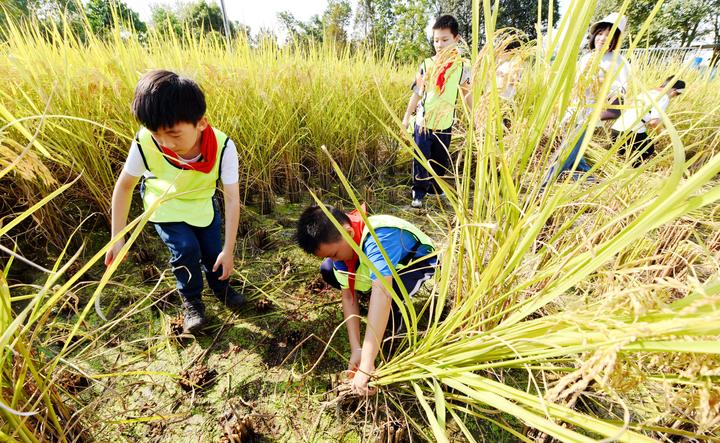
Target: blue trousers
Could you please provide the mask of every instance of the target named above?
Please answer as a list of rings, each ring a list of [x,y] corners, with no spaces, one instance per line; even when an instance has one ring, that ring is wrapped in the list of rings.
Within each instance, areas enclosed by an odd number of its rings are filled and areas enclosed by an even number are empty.
[[[563,162],[562,151],[560,156],[555,163],[551,166],[544,179],[542,186],[546,185],[558,175],[563,172],[572,170],[579,154],[580,149],[586,135],[587,129],[584,129],[580,134],[578,139],[567,157]],[[587,172],[591,169],[590,166],[582,156],[574,169],[575,171]]]
[[[436,131],[424,129],[415,124],[414,133],[414,140],[422,153],[430,163],[435,173],[440,176],[450,176],[450,163],[451,165],[449,150],[452,128]],[[418,199],[422,200],[426,194],[440,194],[442,191],[430,174],[420,162],[413,160],[413,176],[412,195],[413,199]]]
[[[214,204],[214,217],[210,225],[203,227],[196,227],[183,222],[177,222],[155,223],[155,229],[171,253],[170,263],[176,279],[176,287],[186,303],[195,304],[201,303],[201,295],[203,287],[202,271],[204,269],[209,287],[216,293],[223,293],[229,282],[217,279],[222,273],[222,268],[212,273],[212,268],[218,256],[222,250],[221,227],[221,218],[216,204]]]

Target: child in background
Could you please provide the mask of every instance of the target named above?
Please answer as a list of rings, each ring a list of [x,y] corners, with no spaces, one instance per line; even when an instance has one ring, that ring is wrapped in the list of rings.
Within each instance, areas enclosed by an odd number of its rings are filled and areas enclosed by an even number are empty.
[[[609,94],[605,102],[611,106],[620,105],[626,92],[630,74],[630,66],[626,59],[619,53],[620,42],[627,23],[627,18],[616,13],[612,13],[590,26],[589,43],[590,52],[582,56],[577,65],[577,79],[582,84],[589,84],[581,94],[578,112],[573,108],[568,109],[564,121],[569,120],[576,111],[578,113],[575,128],[565,140],[574,140],[575,137],[579,137],[566,159],[561,155],[550,169],[545,178],[543,186],[562,172],[574,169],[582,173],[586,172],[591,168],[583,157],[578,158],[580,148],[589,129],[591,137],[595,128],[582,129],[582,124],[586,122],[592,112],[599,89],[608,76],[611,80]],[[597,125],[601,126],[603,121],[617,119],[620,115],[620,109],[605,108],[601,111],[600,120]],[[597,71],[590,71],[597,57],[600,58]],[[610,37],[610,30],[616,25],[615,32]],[[604,49],[607,42],[607,50]]]
[[[413,112],[417,112],[413,132],[414,141],[437,175],[442,176],[450,175],[450,157],[449,150],[452,129],[455,119],[457,99],[461,91],[467,107],[471,106],[472,101],[471,92],[470,66],[460,55],[457,45],[460,39],[457,20],[448,14],[439,18],[433,26],[433,39],[436,55],[423,61],[416,76],[412,94],[403,119],[403,125],[407,130]],[[421,163],[414,159],[413,166],[412,207],[421,208],[424,196],[431,193],[442,195],[442,191]]]
[[[234,143],[222,132],[211,127],[205,115],[206,105],[204,94],[195,82],[169,71],[155,70],[144,75],[138,82],[131,108],[135,117],[142,125],[131,146],[127,159],[114,188],[112,199],[112,238],[126,227],[133,190],[142,177],[141,192],[145,211],[160,201],[150,219],[172,256],[170,262],[184,306],[184,331],[190,333],[200,330],[206,322],[204,305],[201,298],[203,283],[202,268],[214,294],[229,308],[238,308],[244,304],[244,296],[236,293],[227,283],[233,269],[234,252],[239,216],[238,154]],[[214,198],[218,180],[222,180],[225,212],[225,236],[223,245],[221,235],[221,218]],[[116,241],[106,253],[105,264],[109,265],[117,257],[125,242],[122,238]]]
[[[660,112],[664,112],[667,108],[671,99],[682,93],[685,87],[685,82],[681,80],[674,80],[674,75],[666,79],[659,87],[639,93],[612,126],[611,135],[614,141],[622,137],[623,143],[618,152],[622,157],[627,153],[633,157],[633,167],[638,167],[654,154],[653,140],[648,134],[648,130],[655,132],[659,131],[661,127]],[[672,85],[668,87],[672,81]]]

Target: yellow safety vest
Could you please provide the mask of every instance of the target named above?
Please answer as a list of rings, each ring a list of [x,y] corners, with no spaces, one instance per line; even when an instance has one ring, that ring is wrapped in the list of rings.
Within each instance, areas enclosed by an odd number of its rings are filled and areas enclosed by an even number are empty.
[[[430,58],[425,59],[423,63],[423,69],[425,80],[425,84],[422,101],[424,128],[432,130],[445,130],[451,128],[453,125],[455,117],[456,105],[463,68],[464,62],[462,58],[458,57],[454,64],[446,71],[445,80],[445,87],[441,94],[435,83],[437,76],[437,72],[435,72],[435,62]]]
[[[213,221],[214,212],[212,199],[216,190],[222,156],[228,140],[227,135],[213,128],[218,143],[217,156],[212,169],[209,173],[183,169],[171,163],[152,136],[148,129],[142,128],[137,135],[136,140],[147,169],[152,176],[144,178],[144,186],[143,203],[146,211],[158,200],[165,199],[156,209],[150,218],[151,222],[184,222],[196,227],[206,227]]]
[[[400,218],[388,215],[375,215],[367,218],[374,230],[387,227],[400,229],[409,232],[414,235],[419,244],[416,246],[425,245],[429,246],[434,250],[432,239],[413,224]],[[355,274],[355,290],[361,292],[367,292],[372,288],[371,271],[366,261],[361,256]],[[335,269],[334,272],[336,277],[342,288],[348,288],[348,272]],[[364,227],[360,241],[361,250],[370,233],[368,226]],[[394,267],[398,272],[409,265],[407,264],[399,263]]]

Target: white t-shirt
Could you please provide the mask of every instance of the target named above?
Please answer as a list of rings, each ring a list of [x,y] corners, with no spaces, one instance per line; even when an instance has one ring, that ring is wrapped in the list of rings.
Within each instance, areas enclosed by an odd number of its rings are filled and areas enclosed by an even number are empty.
[[[593,65],[593,58],[597,56],[597,52],[593,51],[583,55],[578,62],[577,67],[577,75],[576,80],[578,80],[583,76],[589,76],[589,83],[580,98],[581,102],[579,105],[581,109],[580,113],[578,117],[578,121],[583,121],[590,117],[595,102],[597,93],[605,80],[606,76],[611,75],[613,79],[609,91],[608,101],[612,101],[616,98],[624,96],[628,88],[630,73],[630,66],[626,59],[619,53],[613,52],[607,52],[603,54],[595,73],[589,73],[588,71]],[[575,107],[570,107],[567,112],[564,121],[568,119],[575,111]],[[601,126],[603,122],[598,122],[596,125]]]
[[[220,178],[223,184],[228,185],[238,183],[239,179],[239,163],[237,149],[233,141],[228,139],[221,161]],[[127,174],[136,177],[143,176],[147,178],[153,176],[146,167],[138,146],[136,141],[133,140],[123,169]],[[200,159],[201,155],[191,159],[182,159],[189,164],[195,163]]]
[[[623,97],[628,87],[630,72],[630,66],[626,59],[619,53],[613,52],[607,52],[603,54],[597,69],[599,70],[594,74],[594,82],[585,89],[585,102],[592,105],[595,101],[597,90],[605,80],[606,76],[611,75],[613,78],[609,92],[609,98]],[[583,55],[579,61],[577,67],[577,77],[588,75],[587,70],[591,68],[596,52],[592,51]]]
[[[522,67],[521,59],[513,57],[503,61],[496,67],[496,86],[498,89],[500,97],[505,100],[512,100],[516,94],[516,89],[515,84],[521,75]]]
[[[628,109],[623,110],[620,117],[613,124],[612,129],[619,132],[632,131],[638,133],[645,133],[647,130],[645,123],[655,119],[660,119],[660,111],[665,111],[669,105],[670,99],[668,95],[659,90],[642,91],[632,102],[627,103]]]
[[[463,60],[462,70],[459,85],[469,85],[471,82],[471,69],[469,64],[467,61]],[[418,105],[416,112],[416,116],[415,123],[420,126],[424,126],[424,109],[421,101]],[[415,94],[422,97],[425,91],[418,85],[416,80],[412,88]],[[425,65],[424,61],[420,65],[418,72],[419,77],[425,82]]]

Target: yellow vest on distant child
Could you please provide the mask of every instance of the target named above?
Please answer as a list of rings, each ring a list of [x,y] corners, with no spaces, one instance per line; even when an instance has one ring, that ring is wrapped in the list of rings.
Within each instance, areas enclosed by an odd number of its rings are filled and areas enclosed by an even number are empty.
[[[165,199],[155,210],[149,220],[153,222],[184,222],[197,227],[205,227],[211,224],[214,217],[213,200],[219,177],[221,159],[228,139],[227,135],[213,128],[218,143],[217,156],[212,169],[209,173],[183,169],[171,163],[152,136],[148,129],[142,128],[137,135],[136,140],[145,164],[152,177],[144,178],[144,185],[143,204],[146,211],[160,199]]]
[[[464,63],[463,59],[458,56],[451,67],[445,72],[445,83],[444,90],[440,91],[436,84],[438,73],[436,70],[435,61],[431,58],[425,59],[423,63],[423,70],[425,79],[422,101],[424,128],[432,130],[445,130],[452,127],[455,119],[455,114],[458,94]]]

